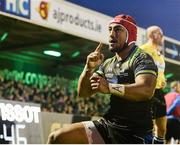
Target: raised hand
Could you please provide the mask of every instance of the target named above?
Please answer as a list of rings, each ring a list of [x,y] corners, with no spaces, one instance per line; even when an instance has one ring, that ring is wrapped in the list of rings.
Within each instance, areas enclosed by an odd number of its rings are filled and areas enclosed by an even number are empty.
[[[87,68],[91,70],[92,69],[96,68],[97,66],[101,64],[104,58],[104,56],[101,52],[101,50],[103,45],[104,44],[100,43],[99,44],[95,50],[94,52],[90,53],[87,57],[87,61],[86,62]]]

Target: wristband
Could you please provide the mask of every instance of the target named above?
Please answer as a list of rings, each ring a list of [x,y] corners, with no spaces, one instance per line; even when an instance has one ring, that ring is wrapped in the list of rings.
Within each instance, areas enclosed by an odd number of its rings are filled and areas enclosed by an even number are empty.
[[[121,84],[115,84],[109,83],[109,90],[111,94],[119,96],[124,96],[125,92],[125,86]]]

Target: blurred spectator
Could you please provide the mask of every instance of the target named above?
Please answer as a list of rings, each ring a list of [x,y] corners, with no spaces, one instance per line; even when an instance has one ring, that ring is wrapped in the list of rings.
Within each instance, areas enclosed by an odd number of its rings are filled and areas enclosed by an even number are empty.
[[[171,139],[174,138],[172,139],[178,140],[179,144],[180,142],[180,82],[176,81],[175,81],[171,83],[170,86],[172,90],[173,91],[165,95],[165,97],[167,108],[167,119],[168,117],[167,124],[167,130],[166,137],[167,143],[171,143]]]

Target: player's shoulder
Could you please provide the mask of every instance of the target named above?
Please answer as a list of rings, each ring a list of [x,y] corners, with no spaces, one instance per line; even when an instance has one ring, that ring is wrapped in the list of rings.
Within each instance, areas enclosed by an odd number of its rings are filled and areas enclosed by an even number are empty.
[[[152,60],[152,57],[148,54],[150,53],[148,53],[139,47],[137,47],[135,53],[133,53],[132,57],[131,55],[130,63],[131,65],[140,62],[138,61],[147,60]]]
[[[136,50],[131,57],[133,57],[135,59],[136,58],[140,58],[149,56],[149,54],[140,47],[138,47],[137,45]]]
[[[114,57],[108,58],[104,61],[102,65],[104,66],[108,66],[113,62],[114,62],[116,58],[115,59],[115,55]]]

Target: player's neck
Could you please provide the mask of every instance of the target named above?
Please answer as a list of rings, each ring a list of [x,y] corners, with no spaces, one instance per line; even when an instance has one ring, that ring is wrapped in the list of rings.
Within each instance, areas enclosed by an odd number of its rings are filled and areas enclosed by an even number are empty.
[[[120,61],[124,59],[128,56],[130,50],[133,48],[134,44],[131,44],[121,52],[120,53],[116,53],[117,60]]]

